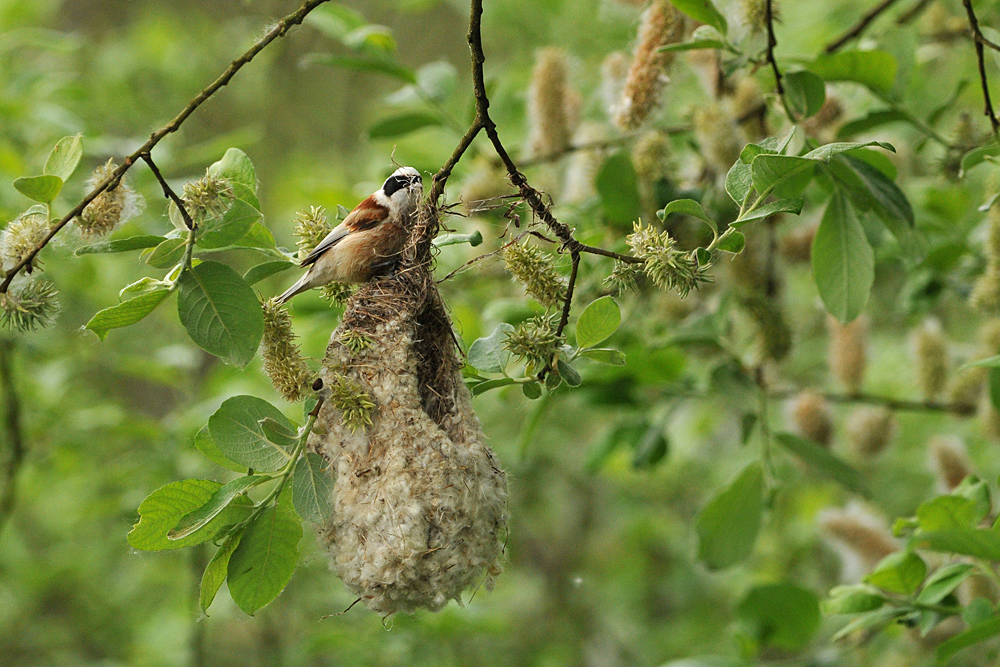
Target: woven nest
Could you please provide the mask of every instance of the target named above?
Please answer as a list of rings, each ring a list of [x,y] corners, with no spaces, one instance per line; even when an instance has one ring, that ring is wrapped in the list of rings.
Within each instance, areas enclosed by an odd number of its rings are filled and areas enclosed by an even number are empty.
[[[347,586],[370,608],[383,614],[420,609],[439,610],[453,599],[461,603],[461,592],[485,581],[488,587],[499,573],[506,533],[507,499],[506,478],[486,440],[460,373],[462,367],[451,323],[430,271],[430,243],[439,228],[435,213],[428,208],[420,208],[396,273],[361,285],[348,303],[340,326],[333,332],[324,363],[325,374],[342,373],[360,383],[375,404],[370,427],[355,433],[343,425],[339,411],[328,402],[318,415],[319,435],[313,435],[309,446],[329,460],[334,474],[333,513],[320,533],[331,553],[334,569]],[[361,352],[353,352],[341,342],[346,332],[364,335],[370,342]]]

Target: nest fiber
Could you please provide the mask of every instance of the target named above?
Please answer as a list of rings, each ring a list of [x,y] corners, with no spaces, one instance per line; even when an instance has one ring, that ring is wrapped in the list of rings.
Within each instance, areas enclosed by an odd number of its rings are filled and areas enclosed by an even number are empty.
[[[506,533],[506,479],[484,436],[461,377],[461,365],[449,317],[430,273],[430,243],[439,225],[431,209],[421,209],[395,274],[364,283],[349,300],[340,326],[332,335],[324,365],[329,380],[337,373],[358,382],[375,404],[371,425],[354,433],[342,423],[339,409],[328,400],[321,411],[310,446],[330,461],[335,478],[332,516],[322,530],[337,575],[370,608],[383,614],[424,608],[437,611],[468,589],[485,581],[488,587],[499,573]],[[343,343],[363,336],[364,346]]]

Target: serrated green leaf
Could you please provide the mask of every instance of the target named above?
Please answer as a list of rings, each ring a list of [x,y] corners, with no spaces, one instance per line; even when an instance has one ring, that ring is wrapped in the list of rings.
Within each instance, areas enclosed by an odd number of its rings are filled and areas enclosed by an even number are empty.
[[[290,454],[286,448],[267,440],[260,422],[269,417],[289,429],[295,430],[295,425],[282,414],[278,409],[266,401],[252,396],[242,395],[228,398],[212,416],[209,421],[209,428],[212,439],[224,456],[237,463],[261,472],[272,472],[277,470],[288,461]]]
[[[209,524],[212,520],[219,516],[230,504],[234,500],[246,490],[269,479],[259,475],[246,475],[230,482],[218,489],[205,504],[181,517],[177,523],[167,534],[168,540],[178,540],[183,539]]]
[[[149,551],[169,550],[187,547],[210,540],[227,524],[247,516],[247,507],[233,508],[227,512],[226,520],[213,523],[180,540],[168,540],[167,533],[183,516],[205,504],[222,485],[211,480],[184,480],[168,484],[151,493],[138,507],[140,518],[128,535],[128,542],[133,548]]]
[[[505,323],[500,323],[489,336],[477,339],[470,347],[468,351],[468,363],[478,370],[485,372],[502,373],[510,359],[510,354],[504,347],[504,343],[509,335],[515,330],[512,325]]]
[[[294,508],[300,517],[315,524],[321,524],[329,520],[331,515],[332,481],[331,474],[327,469],[329,464],[320,455],[308,451],[296,464],[292,481],[292,499]]]
[[[215,177],[227,179],[235,184],[241,184],[251,191],[256,194],[257,184],[255,169],[249,157],[241,150],[237,148],[229,148],[221,159],[208,167],[208,174]]]
[[[865,577],[864,581],[887,592],[908,595],[916,591],[925,578],[927,569],[926,564],[916,553],[905,551],[891,554],[880,561],[874,570]]]
[[[125,327],[140,321],[150,313],[170,294],[170,290],[161,288],[135,297],[116,305],[100,311],[94,315],[84,327],[95,333],[103,341],[111,329]]]
[[[207,614],[207,610],[214,600],[219,589],[226,578],[228,570],[228,564],[232,554],[238,546],[242,536],[242,530],[227,538],[213,556],[203,574],[200,590],[199,602],[202,612]]]
[[[853,321],[863,310],[868,300],[874,280],[874,254],[863,229],[845,195],[838,189],[828,205],[815,236],[812,247],[812,262],[813,274],[819,293],[828,312],[844,324]]]
[[[208,352],[240,367],[246,366],[255,355],[263,335],[263,315],[261,305],[250,286],[233,269],[216,261],[206,261],[190,269],[183,271],[179,279],[178,315],[193,341]]]
[[[604,160],[595,178],[595,184],[605,217],[612,222],[630,224],[640,216],[641,200],[638,189],[636,173],[630,157],[625,151],[618,151]]]
[[[713,27],[722,35],[726,35],[728,28],[727,20],[724,17],[710,0],[671,0],[671,3],[681,12],[700,22]]]
[[[822,446],[789,433],[778,433],[775,437],[776,442],[782,447],[819,471],[850,490],[867,495],[868,491],[866,483],[860,473]]]
[[[49,154],[43,169],[43,174],[59,177],[63,182],[67,182],[75,170],[83,154],[83,146],[82,135],[77,135],[64,137],[58,141]]]
[[[699,514],[696,525],[699,542],[698,557],[711,569],[723,569],[743,561],[751,555],[758,535],[763,513],[763,477],[760,465],[755,463],[750,465],[729,485],[712,498]]]
[[[22,194],[32,200],[43,203],[49,203],[54,200],[61,190],[64,184],[63,180],[57,176],[51,175],[42,175],[38,176],[17,178],[12,185]]]
[[[87,254],[112,253],[118,253],[155,247],[166,241],[165,237],[152,235],[138,235],[127,238],[112,240],[105,240],[83,246],[74,251],[75,255],[79,256]]]
[[[408,112],[385,118],[373,124],[368,130],[368,138],[373,139],[389,139],[404,136],[424,128],[443,125],[442,119],[437,115],[425,112]]]
[[[185,254],[186,238],[168,238],[157,245],[150,255],[146,258],[146,263],[155,268],[166,269],[172,267],[182,260]]]
[[[783,77],[785,92],[785,98],[791,109],[801,120],[815,115],[825,103],[825,83],[822,78],[809,71],[801,70],[786,72]]]
[[[780,213],[791,213],[796,215],[800,214],[802,208],[804,203],[802,199],[794,198],[792,199],[782,199],[771,202],[746,213],[744,216],[733,222],[730,226],[737,229],[751,222],[765,218]]]
[[[301,524],[295,513],[282,504],[276,504],[263,511],[260,516],[245,528],[242,539],[229,560],[227,583],[232,598],[244,612],[251,615],[277,597],[287,584],[295,569],[299,554],[298,544],[302,536]]]
[[[576,338],[578,347],[582,349],[592,347],[602,342],[615,333],[621,322],[621,312],[618,305],[611,296],[605,296],[597,299],[589,304],[579,316],[576,327]]]
[[[222,467],[242,474],[247,472],[248,468],[228,458],[219,450],[211,436],[208,425],[204,425],[196,434],[193,441],[196,448],[211,461]]]
[[[247,284],[251,286],[271,276],[297,266],[294,262],[283,260],[265,262],[249,269],[243,277]]]

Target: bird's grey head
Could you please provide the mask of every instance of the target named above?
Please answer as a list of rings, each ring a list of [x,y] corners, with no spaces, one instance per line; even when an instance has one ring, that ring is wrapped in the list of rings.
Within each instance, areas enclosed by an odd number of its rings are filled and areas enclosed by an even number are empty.
[[[418,196],[422,189],[422,180],[421,176],[417,170],[411,167],[400,167],[385,181],[382,187],[383,194],[391,200],[393,200],[403,197],[409,198],[414,195]]]

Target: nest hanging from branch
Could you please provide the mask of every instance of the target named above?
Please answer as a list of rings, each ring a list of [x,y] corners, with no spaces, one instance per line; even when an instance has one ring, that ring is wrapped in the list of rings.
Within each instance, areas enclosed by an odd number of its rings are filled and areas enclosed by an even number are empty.
[[[505,475],[489,448],[461,376],[462,366],[450,321],[430,270],[430,247],[439,225],[436,210],[421,206],[395,274],[363,284],[349,300],[340,326],[333,332],[323,367],[328,385],[344,377],[359,384],[375,405],[369,426],[352,432],[332,400],[325,403],[317,419],[320,435],[314,435],[309,446],[331,462],[334,478],[333,513],[321,531],[338,576],[368,607],[383,614],[426,608],[437,611],[470,587],[485,581],[489,587],[499,572],[506,535],[507,491]]]

